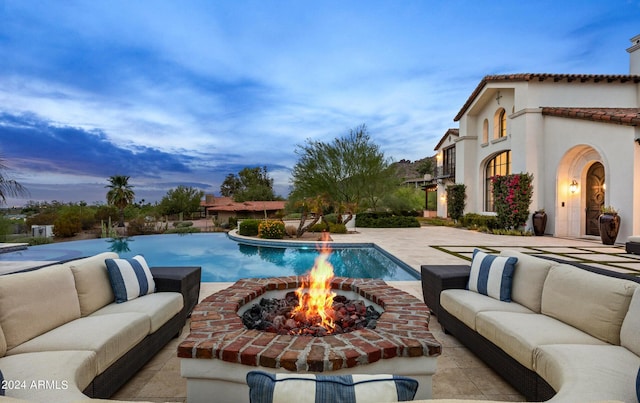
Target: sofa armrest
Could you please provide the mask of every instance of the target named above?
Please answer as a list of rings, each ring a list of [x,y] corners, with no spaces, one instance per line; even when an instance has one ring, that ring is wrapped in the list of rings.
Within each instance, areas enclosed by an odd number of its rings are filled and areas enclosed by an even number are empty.
[[[151,267],[150,269],[153,276],[157,292],[178,292],[182,294],[184,302],[184,309],[188,317],[199,300],[201,277],[201,267]]]
[[[424,302],[430,309],[432,313],[438,316],[440,308],[440,294],[443,290],[450,289],[463,289],[467,287],[470,270],[470,265],[421,265],[421,278]]]

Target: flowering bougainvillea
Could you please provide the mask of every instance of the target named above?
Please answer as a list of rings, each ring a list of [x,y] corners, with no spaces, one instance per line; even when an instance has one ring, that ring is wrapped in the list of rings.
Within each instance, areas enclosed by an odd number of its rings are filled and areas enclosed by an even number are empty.
[[[524,173],[499,176],[492,177],[494,205],[499,226],[505,229],[517,229],[525,224],[529,215],[529,207],[531,203],[533,187],[532,185],[533,175]]]

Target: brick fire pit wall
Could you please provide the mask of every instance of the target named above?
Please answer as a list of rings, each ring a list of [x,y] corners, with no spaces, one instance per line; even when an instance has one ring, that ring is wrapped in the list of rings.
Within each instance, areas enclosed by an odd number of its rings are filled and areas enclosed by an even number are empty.
[[[335,277],[330,285],[337,293],[352,292],[382,307],[384,311],[378,321],[375,329],[364,329],[342,334],[319,337],[284,335],[245,329],[238,312],[241,308],[271,291],[296,290],[307,277],[297,276],[239,280],[233,285],[208,297],[195,307],[191,317],[191,332],[178,348],[178,357],[188,359],[190,365],[198,367],[204,365],[206,361],[221,361],[243,366],[245,374],[252,366],[264,370],[273,369],[277,372],[288,371],[322,373],[348,370],[352,373],[366,373],[360,369],[374,363],[387,360],[395,363],[408,358],[430,357],[434,358],[441,353],[441,346],[434,338],[428,327],[430,315],[429,310],[422,301],[405,292],[392,287],[380,280]],[[183,376],[190,378],[186,373],[183,359]]]

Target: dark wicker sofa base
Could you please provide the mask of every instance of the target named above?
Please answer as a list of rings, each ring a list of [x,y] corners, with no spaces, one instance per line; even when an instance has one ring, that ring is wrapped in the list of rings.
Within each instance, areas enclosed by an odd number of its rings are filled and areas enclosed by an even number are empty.
[[[524,395],[528,401],[545,401],[553,397],[557,393],[547,382],[536,373],[522,365],[494,344],[467,326],[445,310],[441,308],[439,312],[438,321],[446,332],[451,334],[517,390]]]
[[[482,336],[444,309],[440,304],[440,293],[447,289],[465,289],[469,279],[470,265],[421,265],[422,288],[425,302],[436,316],[444,331],[454,336],[464,345],[517,390],[529,401],[547,401],[557,393],[546,381],[535,372],[525,367],[490,341]],[[564,261],[542,255],[538,257],[572,265],[588,271],[607,276],[629,280],[640,283],[640,278],[626,274],[615,272],[578,263]]]
[[[186,322],[186,311],[183,309],[154,333],[149,335],[115,362],[101,374],[96,377],[83,393],[92,398],[101,398],[105,399],[110,397],[116,392],[128,381],[173,338],[178,337]]]

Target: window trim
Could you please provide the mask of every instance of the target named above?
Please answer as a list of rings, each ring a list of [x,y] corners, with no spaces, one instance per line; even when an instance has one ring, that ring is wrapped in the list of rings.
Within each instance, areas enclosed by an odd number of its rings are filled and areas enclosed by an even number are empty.
[[[483,171],[485,192],[484,197],[484,212],[495,212],[492,192],[491,179],[495,176],[507,175],[511,174],[512,161],[511,150],[503,150],[493,155],[490,159],[486,161],[485,166]],[[506,161],[501,161],[498,165],[495,161],[502,157],[503,155]],[[489,172],[490,168],[493,172]],[[504,167],[504,172],[502,168],[502,167]]]

